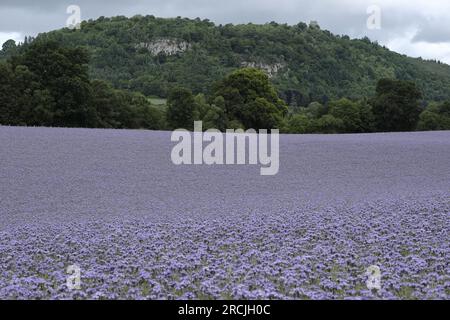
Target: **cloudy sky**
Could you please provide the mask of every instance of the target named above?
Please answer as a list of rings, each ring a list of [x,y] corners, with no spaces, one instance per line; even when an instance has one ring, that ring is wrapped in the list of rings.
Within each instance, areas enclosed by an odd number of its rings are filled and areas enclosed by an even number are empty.
[[[20,41],[26,35],[33,35],[65,26],[68,18],[67,8],[70,4],[80,6],[82,20],[104,16],[146,14],[164,17],[174,17],[178,16],[207,18],[217,23],[263,23],[273,21],[292,24],[300,22],[318,21],[321,27],[329,30],[336,34],[346,34],[352,37],[361,37],[366,36],[383,44],[395,51],[416,57],[441,60],[450,64],[450,1],[446,0],[280,0],[67,0],[0,0],[0,44],[10,38]],[[369,14],[367,9],[380,8],[380,29],[368,29],[367,20],[377,16],[372,9]]]

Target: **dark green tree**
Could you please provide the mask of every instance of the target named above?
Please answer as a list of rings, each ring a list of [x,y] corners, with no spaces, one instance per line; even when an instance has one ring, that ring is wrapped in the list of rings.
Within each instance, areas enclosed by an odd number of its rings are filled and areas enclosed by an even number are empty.
[[[92,108],[91,101],[92,95],[88,71],[88,55],[86,51],[79,48],[68,48],[55,41],[34,40],[21,55],[12,57],[11,62],[14,68],[21,65],[26,67],[35,77],[37,82],[49,92],[54,102],[53,121],[53,126],[84,127],[93,127],[97,126],[95,109]]]
[[[270,129],[279,127],[281,118],[286,115],[288,110],[284,101],[279,98],[277,93],[266,74],[260,70],[252,68],[242,68],[230,74],[216,85],[213,96],[214,98],[223,97],[224,101],[225,112],[230,120],[236,120],[241,123],[245,128],[262,129]]]
[[[377,130],[383,132],[394,131],[410,131],[415,129],[419,119],[420,111],[419,99],[423,97],[420,91],[413,82],[407,81],[387,79],[383,79],[378,82],[376,90],[376,95],[372,102],[374,116]]]
[[[193,129],[194,122],[195,100],[193,95],[191,91],[187,89],[181,88],[176,88],[171,91],[167,102],[168,106],[167,111],[167,122],[169,126],[173,129]]]
[[[0,62],[0,124],[13,125],[19,122],[17,111],[17,102],[16,98],[18,97],[19,93],[16,87],[15,81],[15,77],[14,72],[10,64]]]
[[[17,54],[18,48],[15,41],[11,39],[3,43],[2,48],[2,49],[0,52],[0,58],[8,58],[12,56]]]
[[[264,98],[256,98],[255,100],[248,103],[244,105],[240,113],[242,117],[239,119],[245,128],[264,129],[270,129],[281,128],[282,125],[283,115],[277,107],[272,103],[271,103]]]
[[[96,80],[92,82],[92,88],[93,94],[92,103],[97,115],[98,126],[106,128],[119,128],[142,129],[160,130],[165,127],[164,120],[164,115],[162,111],[152,106],[146,97],[141,94],[115,89],[106,82]]]
[[[371,132],[375,131],[375,124],[374,115],[372,110],[372,106],[368,103],[367,99],[363,99],[357,102],[359,110],[359,112],[361,123],[361,128],[360,132],[370,133]]]
[[[39,83],[37,78],[26,66],[20,65],[14,68],[8,63],[0,63],[0,124],[15,125],[52,125],[54,101],[49,91]]]

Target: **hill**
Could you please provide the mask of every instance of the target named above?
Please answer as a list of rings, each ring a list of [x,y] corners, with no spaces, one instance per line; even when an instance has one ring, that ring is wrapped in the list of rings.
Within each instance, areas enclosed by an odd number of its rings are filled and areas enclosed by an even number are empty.
[[[244,25],[217,25],[207,20],[180,18],[163,19],[152,16],[137,16],[130,18],[120,16],[111,18],[102,17],[82,23],[80,30],[61,29],[37,36],[56,40],[68,46],[85,46],[91,55],[90,69],[91,77],[108,81],[118,88],[138,91],[148,96],[166,97],[171,89],[178,86],[186,87],[196,93],[208,93],[215,82],[237,68],[244,66],[257,67],[266,72],[284,100],[291,106],[304,106],[313,101],[325,102],[343,97],[357,99],[373,95],[378,79],[391,78],[414,81],[424,94],[424,99],[438,101],[450,99],[450,66],[442,63],[411,58],[391,51],[367,39],[351,39],[347,36],[335,35],[316,26],[302,23],[293,26],[271,22],[263,25],[248,24]]]

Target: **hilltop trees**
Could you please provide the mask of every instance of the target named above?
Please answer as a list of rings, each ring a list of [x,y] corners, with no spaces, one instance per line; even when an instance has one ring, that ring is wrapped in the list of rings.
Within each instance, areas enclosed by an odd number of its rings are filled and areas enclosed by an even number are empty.
[[[214,83],[244,65],[263,65],[272,70],[271,79],[279,94],[290,105],[301,107],[315,101],[325,104],[329,101],[347,97],[357,100],[373,95],[378,79],[385,78],[413,79],[422,90],[426,99],[440,101],[450,98],[450,67],[444,64],[405,57],[366,39],[352,39],[347,36],[334,35],[327,31],[301,23],[292,26],[278,23],[234,25],[217,25],[206,20],[178,18],[163,19],[152,16],[136,16],[132,18],[120,17],[102,18],[82,22],[81,31],[70,30],[66,28],[42,34],[36,37],[53,39],[65,46],[87,48],[91,54],[90,71],[92,77],[110,82],[117,88],[140,92],[148,96],[152,95],[167,98],[170,90],[176,87],[184,87],[196,94],[209,94]],[[152,53],[143,44],[151,45],[161,39],[187,43],[188,49],[182,52],[167,54],[162,52]]]
[[[17,54],[18,46],[17,46],[15,41],[11,39],[9,40],[8,40],[2,45],[2,49],[0,52],[0,58],[8,58],[16,54]]]

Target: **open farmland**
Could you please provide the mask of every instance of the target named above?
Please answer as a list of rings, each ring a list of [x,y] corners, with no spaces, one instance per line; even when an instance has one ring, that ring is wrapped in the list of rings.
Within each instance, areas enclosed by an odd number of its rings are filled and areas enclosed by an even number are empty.
[[[448,299],[450,294],[449,276],[450,188],[450,132],[349,135],[304,135],[280,136],[280,170],[277,176],[260,176],[258,166],[174,166],[170,160],[171,144],[169,132],[0,127],[0,299],[118,298],[145,299],[266,298],[283,299],[374,298],[403,299],[407,298]],[[381,291],[369,291],[366,286],[366,269],[372,265],[380,266],[382,275]],[[81,290],[69,291],[66,285],[66,267],[74,264],[81,266]]]

